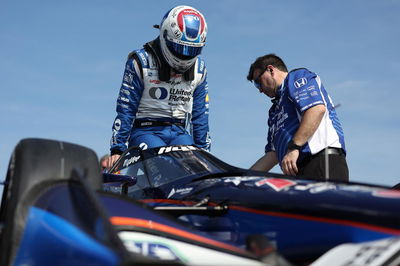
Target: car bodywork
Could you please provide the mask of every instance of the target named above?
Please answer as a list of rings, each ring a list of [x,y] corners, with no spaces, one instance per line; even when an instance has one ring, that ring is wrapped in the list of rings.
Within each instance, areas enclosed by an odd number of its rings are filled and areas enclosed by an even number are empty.
[[[254,235],[263,235],[286,258],[295,263],[313,261],[332,248],[345,243],[360,243],[400,236],[400,192],[387,187],[356,183],[323,182],[310,179],[298,179],[291,177],[268,173],[253,172],[228,165],[205,151],[192,146],[172,146],[151,149],[143,151],[137,148],[132,148],[124,154],[109,173],[105,173],[103,189],[121,193],[147,204],[156,210],[167,213],[178,218],[193,228],[243,248],[248,247],[248,242]]]
[[[92,150],[78,145],[59,141],[40,139],[23,139],[16,147],[11,157],[4,188],[0,212],[0,265],[154,265],[266,265],[261,260],[252,254],[231,244],[219,240],[183,225],[127,197],[102,191],[102,177],[97,157]]]
[[[191,146],[164,147],[143,151],[133,148],[125,153],[110,173],[101,173],[97,157],[93,151],[83,146],[60,141],[40,139],[24,139],[18,143],[10,159],[0,211],[0,265],[246,265],[287,265],[298,264],[331,265],[336,263],[338,255],[342,264],[398,265],[400,247],[399,243],[398,212],[399,192],[389,188],[352,183],[346,184],[296,179],[274,174],[261,174],[230,166],[204,151]]]

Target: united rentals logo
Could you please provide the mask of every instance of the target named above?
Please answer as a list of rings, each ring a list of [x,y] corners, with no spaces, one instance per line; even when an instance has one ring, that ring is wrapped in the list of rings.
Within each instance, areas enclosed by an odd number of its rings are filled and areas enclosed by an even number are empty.
[[[179,89],[171,88],[170,91],[170,96],[169,98],[170,102],[171,100],[176,102],[178,101],[189,102],[192,98],[192,93],[191,91],[187,91],[183,89]]]
[[[150,87],[149,93],[150,97],[154,99],[162,100],[167,98],[168,94],[168,92],[166,88],[160,87],[152,87],[151,89]]]

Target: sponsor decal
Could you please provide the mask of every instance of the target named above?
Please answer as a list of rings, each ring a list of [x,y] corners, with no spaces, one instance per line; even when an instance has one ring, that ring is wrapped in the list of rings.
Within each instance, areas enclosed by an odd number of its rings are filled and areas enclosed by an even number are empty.
[[[123,164],[123,167],[126,167],[140,160],[140,156],[133,156],[133,157],[126,159]]]
[[[130,102],[129,99],[121,96],[121,97],[118,98],[121,100],[121,101],[129,103]]]
[[[340,189],[345,191],[358,192],[369,192],[371,193],[376,190],[376,188],[364,186],[356,185],[348,185],[346,186],[341,186]]]
[[[301,78],[295,81],[294,84],[295,88],[299,88],[307,84],[307,79],[303,77],[304,78]]]
[[[192,91],[188,91],[184,89],[179,89],[171,88],[170,91],[170,95],[169,100],[172,101],[178,101],[189,102],[192,98]]]
[[[175,260],[179,261],[179,257],[175,253],[167,244],[158,243],[154,243],[146,241],[135,241],[131,240],[133,241],[124,241],[124,244],[129,251],[136,253],[142,254],[143,256],[147,256],[163,260]]]
[[[182,74],[177,73],[173,73],[171,76],[171,78],[181,78],[182,76]],[[172,85],[174,81],[171,81]]]
[[[156,84],[160,84],[162,82],[159,80],[149,80],[150,83]]]
[[[226,178],[225,177],[224,182],[229,183],[227,182],[231,182],[236,186],[238,186],[243,180],[243,182],[248,181],[250,181],[260,179],[260,177],[228,177],[230,178]]]
[[[372,193],[373,195],[374,196],[388,198],[400,198],[400,191],[392,190],[377,190]]]
[[[117,106],[120,106],[122,108],[127,109],[130,107],[128,105],[120,103],[117,103]]]
[[[166,88],[160,87],[152,87],[151,89],[150,87],[149,93],[150,97],[154,99],[162,100],[167,98],[168,94],[168,92]]]
[[[203,60],[202,59],[199,67],[199,72],[203,72],[204,70],[204,68],[205,64]]]
[[[193,189],[191,186],[190,188],[186,188],[176,189],[176,190],[173,188],[168,195],[167,199],[168,198],[169,198],[175,194],[179,194],[183,195],[188,193],[192,191]]]
[[[255,183],[258,187],[263,185],[267,185],[274,189],[276,191],[280,191],[284,189],[292,186],[297,184],[297,183],[291,180],[276,178],[265,178]]]
[[[139,144],[139,148],[142,150],[146,150],[148,147],[149,146],[145,143],[143,142]]]
[[[193,146],[168,146],[166,147],[161,147],[158,152],[158,154],[163,154],[168,153],[174,151],[186,151],[197,150],[197,148]]]
[[[117,131],[119,131],[121,127],[121,120],[120,119],[116,119],[114,122],[114,129]]]
[[[126,89],[121,89],[121,93],[122,93],[126,95],[130,95],[130,91]]]
[[[178,29],[177,28],[174,32],[175,37],[177,38],[181,38],[182,34],[180,30]],[[174,23],[172,23],[171,25],[172,29],[176,24]]]
[[[271,130],[272,132],[276,132],[282,128],[284,127],[285,123],[284,123],[287,118],[288,120],[288,113],[286,113],[284,107],[282,106],[280,111],[275,114],[274,115],[272,118],[273,121],[277,121],[272,125]]]
[[[312,184],[302,185],[296,185],[294,188],[297,190],[304,191],[308,191],[312,194],[315,194],[331,190],[336,190],[336,185],[328,183],[310,183]]]
[[[139,53],[140,56],[143,62],[143,64],[145,67],[148,63],[146,58],[144,54],[143,53]]]
[[[133,79],[133,75],[130,73],[125,73],[124,76],[123,80],[128,83],[131,84]]]
[[[387,263],[391,257],[398,252],[399,244],[399,239],[395,238],[391,238],[380,241],[376,241],[361,245],[355,251],[354,249],[355,255],[350,259],[340,264],[342,265],[387,265],[382,262],[386,261]],[[386,257],[385,261],[382,257]]]

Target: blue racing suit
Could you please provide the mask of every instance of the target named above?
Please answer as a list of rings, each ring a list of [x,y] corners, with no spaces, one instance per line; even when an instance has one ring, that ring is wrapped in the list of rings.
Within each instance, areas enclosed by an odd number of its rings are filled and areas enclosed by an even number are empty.
[[[302,147],[299,159],[300,162],[304,157],[316,154],[327,147],[341,148],[346,153],[343,131],[335,110],[333,102],[322,84],[319,76],[304,68],[290,71],[277,93],[277,97],[273,100],[273,104],[269,110],[268,127],[269,125],[268,137],[268,141],[265,147],[265,153],[275,150],[280,164],[287,151],[287,147],[288,143],[293,137],[299,127],[303,113],[308,109],[316,105],[322,104],[326,106],[327,111],[316,131],[304,146]]]
[[[171,72],[169,67],[167,68],[169,79],[161,80],[160,59],[150,49],[140,49],[131,53],[127,61],[116,107],[117,115],[114,121],[110,150],[112,154],[120,154],[129,146],[138,146],[143,149],[169,145],[195,145],[209,151],[211,142],[209,134],[208,115],[208,95],[207,74],[203,59],[198,58],[192,69],[191,78],[187,79],[184,74]]]

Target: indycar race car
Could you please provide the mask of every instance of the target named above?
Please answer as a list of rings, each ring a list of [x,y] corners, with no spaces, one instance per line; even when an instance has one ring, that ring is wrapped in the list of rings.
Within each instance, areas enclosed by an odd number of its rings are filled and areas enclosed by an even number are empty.
[[[258,257],[232,244],[218,240],[211,236],[189,228],[178,222],[148,208],[142,204],[135,203],[133,199],[102,191],[102,176],[96,154],[88,148],[65,142],[41,139],[23,139],[16,147],[11,157],[5,182],[0,212],[0,265],[167,265],[266,265]]]
[[[357,183],[341,183],[316,181],[311,179],[297,179],[292,177],[269,173],[253,172],[226,164],[209,153],[193,146],[172,146],[143,150],[133,147],[126,151],[120,159],[108,173],[104,173],[103,189],[116,193],[125,194],[152,207],[156,211],[165,213],[180,220],[192,228],[213,236],[222,241],[227,241],[241,248],[251,250],[252,242],[268,241],[284,258],[295,264],[309,264],[329,250],[345,243],[351,243],[357,247],[372,241],[383,241],[396,242],[400,234],[400,192],[388,187]],[[373,265],[371,260],[367,265]]]
[[[0,211],[0,265],[257,265],[385,265],[399,265],[400,259],[399,214],[398,210],[399,192],[390,188],[352,183],[346,184],[295,179],[279,175],[253,172],[231,166],[202,150],[192,146],[161,147],[144,151],[134,148],[129,149],[108,173],[101,173],[97,155],[90,149],[77,145],[60,141],[41,139],[24,139],[18,143],[11,157],[4,187]]]

